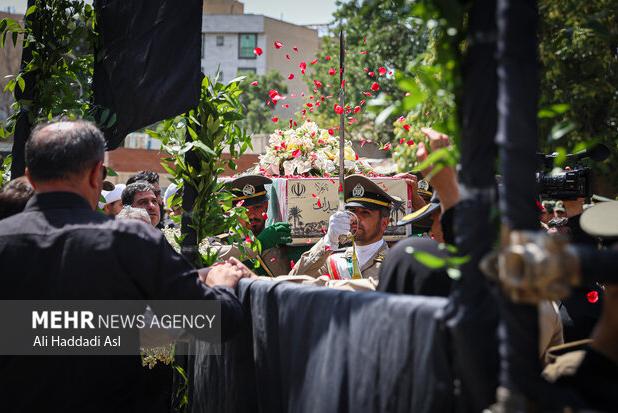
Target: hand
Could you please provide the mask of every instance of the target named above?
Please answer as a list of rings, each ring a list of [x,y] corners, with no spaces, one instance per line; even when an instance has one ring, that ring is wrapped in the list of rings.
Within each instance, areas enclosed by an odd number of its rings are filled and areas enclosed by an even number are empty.
[[[459,200],[459,190],[455,170],[449,166],[443,168],[439,171],[432,174],[433,170],[432,165],[422,171],[423,175],[430,178],[430,182],[434,189],[438,192],[440,199],[442,212],[454,206]],[[421,130],[430,140],[430,147],[432,151],[451,146],[448,136],[428,128],[422,128]],[[426,146],[422,142],[418,144],[417,158],[421,163],[428,158],[428,152]]]
[[[199,269],[198,271],[201,281],[210,287],[213,287],[218,285],[233,288],[236,286],[241,278],[251,278],[255,276],[247,267],[238,260],[233,257],[224,262],[216,264],[208,268]]]
[[[585,198],[579,198],[575,200],[563,200],[563,204],[566,211],[567,218],[570,218],[579,215],[583,213],[583,209]]]
[[[421,196],[417,193],[418,187],[418,176],[408,173],[395,174],[394,178],[399,178],[405,181],[412,193],[411,197],[412,205],[413,210],[417,210],[423,207],[426,203]]]
[[[350,215],[344,211],[338,211],[329,218],[329,224],[327,233],[325,239],[328,245],[332,247],[339,247],[339,237],[348,234],[350,231]]]
[[[283,245],[291,242],[291,231],[290,224],[285,222],[277,222],[272,225],[265,228],[257,237],[260,242],[262,247],[262,251],[265,251],[274,247],[278,245]]]

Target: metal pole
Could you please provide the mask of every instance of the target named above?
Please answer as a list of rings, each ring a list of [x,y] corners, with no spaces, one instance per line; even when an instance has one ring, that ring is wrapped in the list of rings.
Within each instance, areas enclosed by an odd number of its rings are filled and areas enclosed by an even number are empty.
[[[340,49],[339,58],[340,80],[339,103],[343,111],[340,115],[339,138],[339,193],[338,191],[339,200],[338,210],[344,210],[344,190],[345,170],[344,165],[345,155],[344,151],[345,147],[345,78],[344,74],[345,62],[345,45],[343,29],[341,29],[339,39],[339,45]]]

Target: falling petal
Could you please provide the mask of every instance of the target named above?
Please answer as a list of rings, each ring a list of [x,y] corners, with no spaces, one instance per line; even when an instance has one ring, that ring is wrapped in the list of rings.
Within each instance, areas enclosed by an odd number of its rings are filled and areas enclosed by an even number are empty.
[[[410,125],[406,124],[404,124],[403,127],[406,131],[410,131],[411,128]]]
[[[334,130],[331,128],[330,129],[329,127],[328,132],[331,136],[334,136]]]
[[[285,56],[287,60],[291,60],[291,58],[289,54],[286,54]]]
[[[271,118],[271,119],[273,123],[277,123],[279,120],[279,118],[275,116]]]
[[[318,61],[317,57],[316,59],[312,60],[310,63],[311,65],[315,65]]]
[[[261,56],[263,52],[263,51],[260,47],[256,47],[254,50],[254,54],[258,56]]]
[[[594,290],[587,293],[586,296],[588,302],[593,304],[598,302],[599,300],[599,293],[596,291]]]
[[[306,69],[307,65],[306,62],[302,61],[301,61],[299,65],[299,68],[304,69],[302,70]]]
[[[254,81],[249,84],[252,86],[258,86],[258,81]]]
[[[298,49],[295,45],[293,48],[294,51],[298,53]]]
[[[281,49],[283,46],[283,44],[279,41],[275,41],[274,43],[274,47],[277,49]]]
[[[391,143],[388,143],[383,146],[382,150],[387,151],[391,150],[392,146]]]
[[[315,80],[313,81],[315,86],[317,87],[315,88],[320,88],[324,85],[318,80]]]
[[[289,81],[290,80],[294,79],[294,74],[290,73],[288,77]]]
[[[335,104],[334,106],[334,110],[336,114],[342,114],[344,111],[343,107],[338,104]]]

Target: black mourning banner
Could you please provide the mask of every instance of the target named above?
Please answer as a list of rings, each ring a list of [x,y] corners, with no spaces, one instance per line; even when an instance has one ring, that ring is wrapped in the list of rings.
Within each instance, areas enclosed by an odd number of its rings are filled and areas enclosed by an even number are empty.
[[[200,65],[202,10],[202,0],[188,0],[181,2],[169,0],[95,0],[94,4],[98,18],[97,23],[101,41],[96,50],[94,73],[94,103],[99,107],[97,119],[103,127],[108,151],[117,148],[127,134],[156,122],[182,113],[196,106],[199,100],[202,75]]]

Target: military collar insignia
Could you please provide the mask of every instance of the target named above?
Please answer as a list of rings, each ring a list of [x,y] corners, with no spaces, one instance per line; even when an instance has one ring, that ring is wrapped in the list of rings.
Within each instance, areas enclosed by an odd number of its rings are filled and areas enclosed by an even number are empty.
[[[365,191],[363,186],[359,183],[353,189],[352,193],[353,197],[355,197],[359,198],[364,196]]]
[[[244,186],[242,190],[244,196],[251,196],[255,194],[255,187],[252,185],[248,184]]]

